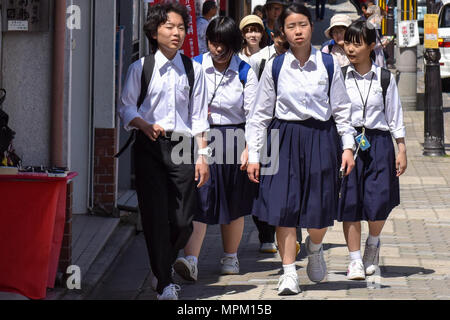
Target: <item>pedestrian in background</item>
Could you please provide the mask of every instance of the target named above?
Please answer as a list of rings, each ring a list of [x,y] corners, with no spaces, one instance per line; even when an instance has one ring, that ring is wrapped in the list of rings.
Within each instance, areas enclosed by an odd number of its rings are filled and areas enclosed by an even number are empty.
[[[357,21],[350,25],[345,34],[345,50],[351,63],[344,71],[345,82],[347,90],[352,102],[352,124],[358,131],[357,143],[359,139],[355,169],[343,181],[339,207],[338,220],[342,222],[351,260],[347,273],[348,279],[357,280],[363,280],[366,276],[374,273],[379,263],[380,242],[379,238],[383,227],[392,209],[400,203],[399,176],[405,172],[407,165],[407,161],[405,141],[405,127],[403,121],[403,114],[395,78],[387,69],[382,68],[372,61],[373,51],[376,45],[376,34],[374,29],[367,26],[367,22]],[[369,235],[366,241],[364,255],[361,259],[361,221],[368,221],[369,229]],[[392,137],[397,141],[398,153],[396,157]]]
[[[203,135],[209,128],[207,117],[207,96],[205,77],[201,66],[192,63],[191,59],[178,53],[184,42],[190,19],[187,8],[175,2],[154,5],[150,7],[148,17],[144,30],[152,46],[152,55],[130,65],[121,97],[119,111],[126,130],[136,129],[136,140],[133,146],[137,193],[140,213],[152,271],[157,279],[158,300],[177,300],[180,287],[173,282],[171,269],[180,249],[185,246],[192,233],[192,221],[197,209],[197,189],[203,186],[209,178],[208,164],[202,155],[188,163],[175,164],[172,159],[172,149],[176,144],[171,139],[172,134],[180,134],[192,140],[194,136],[201,151],[208,145]],[[143,69],[152,73],[145,73],[151,80],[147,88],[142,88]]]
[[[273,44],[265,47],[255,54],[250,57],[249,63],[257,75],[259,80],[261,76],[267,62],[278,55],[283,54],[289,49],[289,44],[286,39],[281,30],[277,22],[275,25],[274,32],[271,33],[271,36],[274,42]]]
[[[316,0],[316,10],[315,8],[316,16],[316,21],[323,21],[325,16],[325,10],[326,0]]]
[[[352,22],[350,17],[345,14],[337,14],[332,17],[330,21],[330,26],[324,31],[325,37],[332,39],[324,43],[321,50],[322,52],[332,54],[336,59],[341,67],[349,64],[350,63],[345,53],[344,48],[344,38],[345,32],[348,27]]]
[[[208,26],[210,20],[217,15],[218,8],[217,7],[216,1],[208,0],[203,3],[202,10],[202,15],[197,18],[197,29],[199,49],[200,54],[206,53],[208,50],[206,39],[206,30]]]
[[[266,32],[269,38],[269,45],[273,45],[273,40],[271,34],[274,30],[276,22],[282,11],[284,6],[285,6],[285,2],[284,1],[274,0],[267,0],[265,6],[264,6],[267,18],[267,19],[264,23]]]
[[[262,20],[265,20],[266,18],[266,16],[264,8],[262,5],[257,5],[253,10],[252,14],[255,15],[259,16]]]
[[[279,295],[296,294],[300,292],[295,263],[296,257],[296,227],[307,228],[309,235],[305,242],[308,258],[307,275],[312,282],[320,282],[325,278],[327,271],[323,253],[322,242],[328,227],[334,224],[338,207],[338,173],[340,168],[346,168],[345,174],[349,174],[354,166],[353,153],[355,131],[350,122],[350,114],[351,102],[346,92],[340,67],[332,57],[315,49],[311,44],[313,26],[309,10],[304,5],[290,4],[280,15],[279,21],[290,47],[286,53],[269,61],[261,77],[252,114],[247,123],[246,135],[249,148],[249,162],[247,172],[251,181],[259,184],[259,193],[252,211],[260,220],[276,226],[276,234],[284,273],[280,278],[278,288]],[[265,141],[265,131],[268,127],[267,144],[270,152],[272,135],[279,133],[279,147],[273,153],[279,150],[277,172],[261,175],[261,151]],[[343,153],[338,135],[342,135]]]
[[[213,154],[213,162],[211,166],[211,179],[198,191],[199,199],[199,210],[194,219],[194,233],[185,248],[185,257],[179,257],[174,265],[175,271],[186,280],[196,281],[198,274],[198,259],[206,232],[207,225],[221,224],[222,241],[224,252],[221,261],[221,274],[238,274],[240,270],[237,254],[244,227],[244,216],[251,214],[252,204],[257,191],[257,186],[249,181],[245,172],[240,169],[241,156],[245,148],[245,143],[239,150],[238,140],[245,142],[245,125],[254,102],[258,80],[250,66],[239,58],[238,54],[242,45],[242,35],[234,20],[228,17],[217,17],[211,21],[206,33],[209,49],[209,53],[194,58],[196,64],[203,68],[207,80],[208,92],[209,120],[211,129],[220,134],[221,139],[216,139],[211,142],[221,145],[215,148],[224,152]]]
[[[241,59],[248,63],[250,59],[250,57],[258,52],[263,48],[267,46],[268,39],[267,35],[264,30],[264,25],[262,20],[258,16],[254,15],[248,15],[241,20],[239,27],[242,33],[243,37],[243,47],[239,55]]]

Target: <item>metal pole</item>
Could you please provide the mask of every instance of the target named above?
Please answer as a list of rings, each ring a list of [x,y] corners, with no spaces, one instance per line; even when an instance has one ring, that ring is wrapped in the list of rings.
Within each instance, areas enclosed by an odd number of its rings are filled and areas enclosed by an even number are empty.
[[[424,148],[423,155],[428,156],[445,156],[444,133],[443,103],[442,96],[442,86],[440,72],[440,66],[439,61],[441,56],[439,49],[430,49],[426,48],[424,53],[425,63],[425,103],[424,126]],[[433,0],[427,0],[427,13],[438,13],[438,4]]]
[[[412,47],[406,47],[398,48],[398,53],[396,61],[399,94],[402,102],[403,110],[411,110],[415,111],[417,107],[417,46]],[[410,16],[408,9],[409,0],[401,0],[401,18],[398,20],[407,20]],[[398,31],[400,35],[400,30],[398,30]]]
[[[65,166],[62,153],[63,147],[63,116],[64,94],[64,58],[65,42],[66,20],[66,1],[64,0],[54,2],[54,20],[53,43],[53,55],[52,78],[52,89],[51,112],[51,150],[50,159],[51,165],[61,167]]]
[[[394,36],[394,11],[395,5],[394,5],[396,0],[389,0],[387,6],[386,28],[386,35],[390,36]],[[386,51],[388,55],[387,61],[387,67],[391,69],[395,68],[394,63],[395,65],[394,48],[394,41],[392,41],[386,46]]]

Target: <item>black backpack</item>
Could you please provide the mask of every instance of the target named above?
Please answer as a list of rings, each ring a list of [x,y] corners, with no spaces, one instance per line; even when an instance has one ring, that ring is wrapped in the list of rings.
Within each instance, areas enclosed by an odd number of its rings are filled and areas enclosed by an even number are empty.
[[[151,80],[153,73],[155,62],[154,54],[149,54],[151,55],[146,56],[144,62],[143,69],[141,77],[141,90],[140,95],[137,102],[138,111],[143,103],[146,97]],[[189,96],[191,99],[192,95],[195,77],[192,60],[188,57],[182,54],[181,55],[182,60],[187,75],[190,89]],[[134,129],[126,143],[114,157],[117,158],[124,152],[135,139],[135,131]]]
[[[383,98],[383,104],[385,108],[386,102],[386,100],[387,90],[390,84],[391,72],[388,70],[384,68],[381,68],[381,83]],[[345,81],[348,68],[348,66],[345,66],[341,68],[343,74],[344,80]]]

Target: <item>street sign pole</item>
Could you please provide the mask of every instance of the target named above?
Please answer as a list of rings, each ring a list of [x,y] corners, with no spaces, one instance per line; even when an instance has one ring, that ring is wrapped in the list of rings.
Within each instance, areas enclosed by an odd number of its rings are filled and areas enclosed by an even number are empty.
[[[425,76],[425,103],[424,126],[424,144],[423,155],[428,156],[445,156],[444,133],[443,102],[442,97],[442,85],[440,73],[440,66],[439,61],[441,56],[438,46],[438,14],[437,16],[438,7],[434,0],[427,0],[427,12],[432,14],[427,14],[425,18],[424,25],[425,29],[424,40]]]

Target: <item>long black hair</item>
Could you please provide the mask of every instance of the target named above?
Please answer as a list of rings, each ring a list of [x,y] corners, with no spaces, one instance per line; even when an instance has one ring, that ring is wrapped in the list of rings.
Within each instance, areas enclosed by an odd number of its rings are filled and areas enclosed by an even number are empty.
[[[286,18],[292,14],[301,14],[306,16],[311,26],[313,26],[311,14],[309,10],[305,5],[297,3],[293,3],[288,6],[284,8],[278,19],[278,23],[283,32],[284,30],[284,26]]]
[[[147,16],[147,20],[144,26],[144,31],[151,45],[152,54],[157,51],[158,45],[157,40],[152,37],[157,34],[158,27],[162,24],[166,23],[168,19],[168,13],[173,12],[178,14],[182,17],[184,24],[185,29],[187,34],[190,21],[190,16],[186,7],[182,5],[177,2],[166,3],[158,4],[150,6],[149,11]]]
[[[367,21],[359,20],[355,21],[346,29],[344,37],[344,41],[347,42],[360,44],[363,42],[368,45],[371,45],[372,43],[376,43],[377,39],[376,30],[372,25],[368,25]],[[370,58],[375,61],[375,54],[373,49],[370,54]]]
[[[242,33],[236,23],[232,18],[224,16],[220,16],[213,19],[209,24],[206,31],[206,41],[214,42],[215,43],[219,43],[231,50],[235,53],[237,53],[241,50],[243,41]]]

